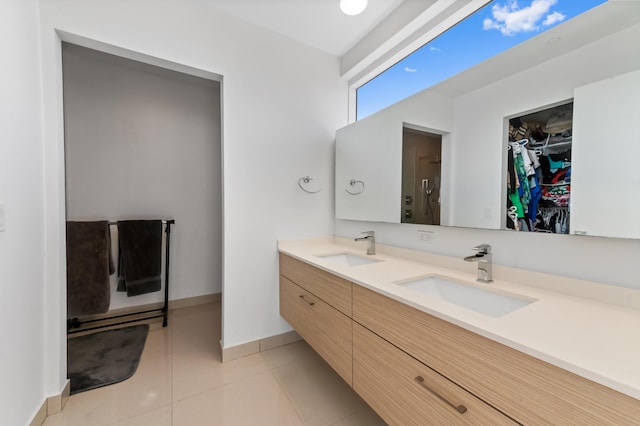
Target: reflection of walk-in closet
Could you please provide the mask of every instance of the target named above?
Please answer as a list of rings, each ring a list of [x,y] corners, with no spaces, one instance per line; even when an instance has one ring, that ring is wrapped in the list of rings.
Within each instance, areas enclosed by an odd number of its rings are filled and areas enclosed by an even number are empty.
[[[135,248],[148,240],[155,240],[153,260],[165,272],[165,250],[159,251],[158,247],[165,245],[167,221],[176,220],[171,229],[171,243],[169,300],[173,300],[221,293],[221,119],[220,82],[177,72],[74,45],[63,43],[63,70],[65,133],[66,219],[71,222],[85,222],[139,220],[160,220],[147,226],[154,228],[152,237],[144,230],[133,231],[130,244],[125,240],[124,225],[108,227],[113,262],[111,277],[106,280],[107,287],[95,292],[108,300],[95,312],[79,309],[84,315],[161,303],[165,300],[159,280],[140,288],[118,286],[117,275],[124,276],[125,271],[118,271],[118,249],[130,245]],[[79,292],[87,291],[87,295],[68,295],[69,302],[88,297],[90,290],[74,289]],[[144,261],[132,262],[130,270],[141,268]],[[120,269],[127,265],[122,251]],[[82,257],[83,250],[68,250]]]
[[[404,127],[403,131],[402,162],[402,223],[409,223],[439,225],[440,221],[441,158],[442,152],[442,136]]]
[[[520,231],[542,232],[562,234],[568,234],[570,227],[572,122],[573,110],[573,102],[510,119],[508,132],[507,159],[507,197],[506,224],[508,228]]]

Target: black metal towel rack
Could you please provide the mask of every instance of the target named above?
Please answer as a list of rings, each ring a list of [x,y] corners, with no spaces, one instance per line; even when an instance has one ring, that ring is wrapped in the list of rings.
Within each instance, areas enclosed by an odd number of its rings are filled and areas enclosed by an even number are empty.
[[[164,289],[164,303],[162,308],[153,309],[112,316],[89,320],[82,320],[75,318],[67,320],[67,333],[70,334],[82,332],[104,328],[162,317],[163,319],[163,327],[168,326],[168,308],[169,286],[170,245],[171,225],[175,224],[175,220],[162,220],[163,225],[165,226],[164,231],[166,235],[165,242],[165,250]],[[108,324],[99,325],[77,329],[86,324],[92,324],[100,322],[108,322]],[[138,316],[145,315],[144,317],[132,319],[126,319],[127,317]],[[117,226],[117,221],[110,221],[109,226]],[[123,317],[123,321],[112,322],[110,321]],[[155,313],[154,315],[146,315]]]

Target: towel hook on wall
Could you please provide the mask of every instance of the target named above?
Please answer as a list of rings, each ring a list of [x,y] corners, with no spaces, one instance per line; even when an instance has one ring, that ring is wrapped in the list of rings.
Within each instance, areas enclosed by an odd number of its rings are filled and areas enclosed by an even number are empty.
[[[354,186],[357,184],[361,184],[362,187],[361,188],[359,192],[352,192],[347,189],[345,189],[346,192],[352,195],[358,195],[362,193],[364,191],[365,187],[365,183],[361,180],[359,180],[351,179],[349,182],[350,186]]]
[[[308,184],[314,179],[308,176],[303,176],[305,177],[301,177],[298,181],[298,186],[304,191],[310,194],[314,194],[319,192],[322,190],[320,189],[313,191],[306,188],[304,187]]]

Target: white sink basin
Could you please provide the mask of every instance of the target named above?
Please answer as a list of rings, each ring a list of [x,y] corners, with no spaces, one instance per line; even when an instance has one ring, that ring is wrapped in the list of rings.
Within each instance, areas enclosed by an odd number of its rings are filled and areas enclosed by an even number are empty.
[[[379,262],[383,260],[362,256],[356,255],[352,253],[344,252],[346,253],[339,253],[324,255],[317,255],[317,257],[333,262],[338,265],[343,266],[348,266],[350,267]]]
[[[518,296],[504,294],[454,281],[437,275],[433,275],[406,282],[401,282],[397,284],[435,298],[487,315],[494,317],[500,317],[523,307],[531,303],[536,301],[536,299],[528,299]]]

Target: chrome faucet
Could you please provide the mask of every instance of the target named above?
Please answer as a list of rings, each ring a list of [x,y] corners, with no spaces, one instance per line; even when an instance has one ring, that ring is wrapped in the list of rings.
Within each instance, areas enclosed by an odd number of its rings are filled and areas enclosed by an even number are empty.
[[[359,238],[355,238],[355,241],[368,241],[367,251],[366,254],[369,255],[375,255],[375,232],[373,231],[366,231],[361,233],[365,236]]]
[[[491,246],[487,244],[482,244],[472,248],[476,251],[476,254],[469,256],[465,257],[463,261],[472,262],[478,262],[478,276],[477,281],[483,283],[488,283],[492,282],[492,261]]]

